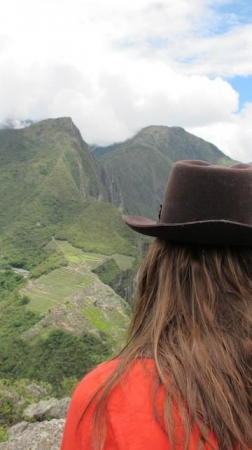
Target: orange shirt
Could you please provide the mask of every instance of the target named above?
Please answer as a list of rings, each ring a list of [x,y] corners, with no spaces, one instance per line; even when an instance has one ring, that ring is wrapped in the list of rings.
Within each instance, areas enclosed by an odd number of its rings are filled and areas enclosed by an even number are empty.
[[[108,398],[108,411],[107,434],[104,450],[169,450],[170,446],[168,438],[154,417],[152,404],[153,396],[155,365],[152,359],[136,360],[136,362],[116,386]],[[61,450],[92,450],[92,408],[88,409],[79,426],[78,425],[84,409],[92,395],[101,384],[110,374],[116,366],[117,360],[101,364],[94,370],[84,377],[77,387],[72,398],[65,426]],[[177,411],[175,413],[176,450],[183,450],[183,431],[181,422]],[[197,450],[199,441],[199,433],[195,426],[191,436],[189,450]],[[162,411],[165,392],[161,386],[157,396],[157,409]],[[202,449],[210,450],[210,446],[206,444]],[[217,448],[213,439],[213,445]]]

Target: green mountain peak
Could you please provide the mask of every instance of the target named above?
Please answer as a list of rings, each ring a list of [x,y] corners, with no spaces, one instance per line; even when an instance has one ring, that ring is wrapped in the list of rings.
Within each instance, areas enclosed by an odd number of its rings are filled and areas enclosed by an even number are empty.
[[[154,219],[158,217],[159,206],[162,201],[163,194],[173,163],[179,160],[202,160],[217,164],[232,164],[232,159],[223,154],[217,147],[210,143],[187,132],[182,127],[150,126],[141,130],[132,138],[124,142],[107,147],[94,150],[94,154],[96,155],[109,179],[113,179],[113,185],[110,184],[110,197],[116,206],[120,207],[123,211],[129,214],[143,215]]]

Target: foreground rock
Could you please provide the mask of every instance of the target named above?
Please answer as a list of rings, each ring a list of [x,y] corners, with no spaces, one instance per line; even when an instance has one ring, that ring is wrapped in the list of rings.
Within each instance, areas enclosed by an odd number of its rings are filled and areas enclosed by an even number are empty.
[[[0,450],[59,450],[60,448],[62,437],[65,421],[64,419],[51,419],[53,420],[34,423],[22,422],[14,426],[10,430],[10,438],[8,442],[2,443],[0,445]]]
[[[61,419],[65,418],[66,416],[70,401],[70,398],[64,398],[58,401],[56,398],[52,398],[49,400],[42,400],[38,402],[30,405],[24,410],[23,415],[24,418],[40,421],[50,418]]]
[[[23,418],[35,422],[33,423],[27,422],[26,420],[18,423],[9,429],[9,441],[0,444],[0,450],[60,450],[60,448],[67,411],[69,406],[70,398],[67,397],[59,400],[52,398],[48,400],[42,400],[37,403],[34,403],[28,406],[23,412]]]

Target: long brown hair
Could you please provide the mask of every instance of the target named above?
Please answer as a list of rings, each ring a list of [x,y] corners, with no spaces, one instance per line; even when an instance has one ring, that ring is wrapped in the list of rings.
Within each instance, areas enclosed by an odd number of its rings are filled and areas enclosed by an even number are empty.
[[[252,248],[217,248],[192,245],[172,244],[157,238],[151,246],[139,273],[135,309],[129,331],[127,344],[120,354],[118,366],[100,389],[94,417],[95,445],[96,449],[102,449],[105,436],[105,414],[107,401],[113,388],[134,361],[147,355],[153,357],[157,372],[157,384],[164,386],[166,393],[163,422],[172,447],[175,448],[175,439],[173,425],[173,400],[175,396],[180,411],[186,410],[186,414],[181,413],[185,434],[184,449],[188,449],[192,427],[195,423],[201,433],[201,444],[208,440],[209,431],[214,433],[220,449],[229,450],[233,448],[246,449],[252,448]]]

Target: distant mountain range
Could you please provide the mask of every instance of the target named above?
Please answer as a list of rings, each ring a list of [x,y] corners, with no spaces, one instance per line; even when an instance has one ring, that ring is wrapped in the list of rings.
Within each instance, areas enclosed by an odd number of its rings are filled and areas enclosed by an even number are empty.
[[[10,129],[0,130],[0,179],[1,187],[0,206],[1,210],[0,223],[2,258],[15,261],[15,266],[22,266],[29,269],[42,258],[42,249],[52,236],[68,240],[73,244],[89,251],[99,251],[105,247],[109,254],[118,246],[127,249],[126,253],[131,253],[129,248],[134,239],[121,222],[121,212],[157,218],[159,208],[170,171],[174,162],[183,159],[199,159],[220,164],[231,164],[232,160],[221,152],[218,148],[178,127],[151,126],[142,130],[134,137],[125,142],[102,148],[94,148],[93,153],[70,118],[45,120],[22,129]]]

